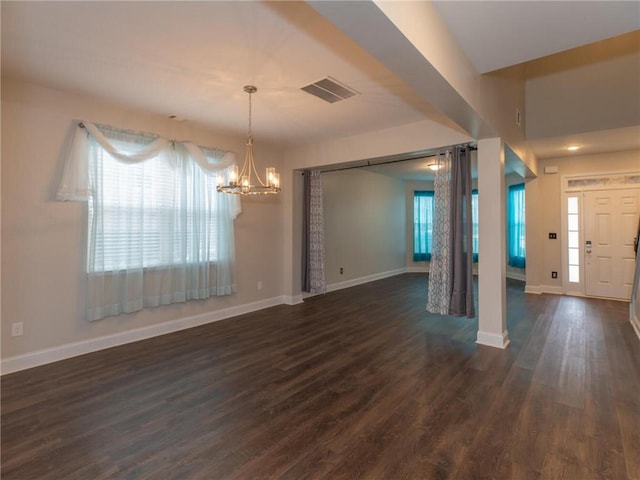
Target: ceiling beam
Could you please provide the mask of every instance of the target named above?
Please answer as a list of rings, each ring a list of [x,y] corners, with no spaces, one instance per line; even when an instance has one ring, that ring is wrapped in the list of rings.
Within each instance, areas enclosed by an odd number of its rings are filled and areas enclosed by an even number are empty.
[[[426,99],[438,110],[457,124],[474,139],[497,135],[488,123],[480,116],[451,83],[407,37],[381,9],[378,5],[369,1],[351,1],[329,2],[321,0],[310,0],[306,2],[322,15]]]

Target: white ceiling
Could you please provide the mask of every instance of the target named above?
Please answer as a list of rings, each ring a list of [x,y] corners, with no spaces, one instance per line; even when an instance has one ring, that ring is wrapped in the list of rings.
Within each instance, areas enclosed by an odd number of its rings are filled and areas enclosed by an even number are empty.
[[[179,2],[2,2],[2,70],[4,75],[28,79],[66,90],[94,95],[139,109],[168,116],[173,114],[214,128],[245,133],[247,128],[248,98],[242,87],[250,83],[259,90],[253,97],[254,134],[257,140],[267,138],[275,143],[296,144],[391,127],[421,120],[426,116],[439,116],[428,103],[303,2]],[[343,102],[329,104],[301,91],[300,87],[329,75],[362,94]]]
[[[177,115],[191,122],[228,132],[245,133],[247,125],[247,96],[241,88],[248,83],[259,87],[253,98],[253,126],[256,142],[267,141],[282,145],[301,144],[402,125],[428,118],[453,127],[452,122],[438,113],[430,103],[304,2],[94,2],[2,2],[2,75],[7,77],[23,79],[68,91],[91,95],[134,108],[166,116]],[[474,65],[482,72],[500,68],[638,28],[640,3],[600,1],[474,2],[436,2],[436,6]],[[299,88],[328,74],[361,94],[331,105],[303,92]],[[558,151],[559,143],[549,138],[541,151]]]

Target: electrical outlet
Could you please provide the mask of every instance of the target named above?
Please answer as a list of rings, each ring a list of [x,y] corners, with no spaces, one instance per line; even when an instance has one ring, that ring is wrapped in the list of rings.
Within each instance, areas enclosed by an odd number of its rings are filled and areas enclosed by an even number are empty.
[[[258,290],[262,290],[263,286],[263,284],[262,280],[259,280],[257,283],[257,288]]]
[[[341,274],[345,273],[344,272],[344,271],[343,267],[340,267],[339,272]]]
[[[551,273],[551,277],[554,279],[557,279],[558,277],[558,275],[556,271],[552,271]]]
[[[22,336],[23,334],[23,322],[17,322],[11,324],[11,335],[14,336]]]

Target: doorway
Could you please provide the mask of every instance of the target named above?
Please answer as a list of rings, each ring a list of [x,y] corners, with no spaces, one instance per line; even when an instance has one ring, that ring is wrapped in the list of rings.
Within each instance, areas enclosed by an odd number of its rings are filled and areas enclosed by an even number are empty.
[[[635,263],[634,243],[636,239],[638,220],[640,213],[640,180],[637,174],[617,174],[565,179],[565,187],[563,215],[564,244],[563,249],[564,280],[563,289],[565,293],[629,301],[632,288]]]
[[[638,189],[618,189],[612,190],[592,191],[583,193],[585,237],[584,253],[585,275],[585,295],[590,296],[605,297],[629,301],[631,294],[635,263],[634,245],[638,215],[639,194]]]

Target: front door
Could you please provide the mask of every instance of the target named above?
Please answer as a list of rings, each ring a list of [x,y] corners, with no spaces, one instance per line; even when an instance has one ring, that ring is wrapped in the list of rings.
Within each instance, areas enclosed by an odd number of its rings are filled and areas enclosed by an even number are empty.
[[[630,300],[635,263],[634,241],[637,231],[640,196],[640,189],[617,189],[615,190],[589,191],[583,193],[584,221],[585,293],[589,296],[605,297],[615,299]]]

